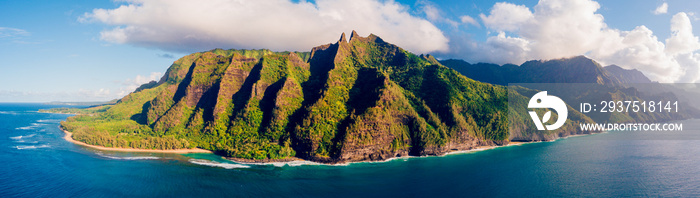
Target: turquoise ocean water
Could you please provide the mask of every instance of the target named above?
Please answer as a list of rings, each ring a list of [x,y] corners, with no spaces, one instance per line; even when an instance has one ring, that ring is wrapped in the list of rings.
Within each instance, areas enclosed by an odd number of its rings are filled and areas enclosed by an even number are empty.
[[[700,120],[684,120],[684,132],[616,132],[568,138],[556,141],[505,147],[484,151],[438,157],[404,158],[378,163],[354,163],[342,166],[314,165],[277,166],[269,165],[243,165],[221,160],[218,156],[207,154],[190,154],[186,155],[106,152],[77,146],[62,139],[64,133],[58,129],[58,124],[70,115],[36,113],[38,109],[59,107],[39,104],[0,104],[0,197],[205,197],[216,196],[239,197],[506,197],[580,196],[595,197],[700,197],[700,134]]]

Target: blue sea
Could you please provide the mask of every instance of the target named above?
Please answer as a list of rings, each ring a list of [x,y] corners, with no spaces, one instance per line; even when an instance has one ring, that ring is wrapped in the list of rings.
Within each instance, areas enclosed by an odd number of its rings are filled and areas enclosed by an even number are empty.
[[[58,107],[40,104],[0,104],[0,197],[210,197],[215,196],[238,197],[477,197],[550,197],[554,196],[615,197],[700,197],[700,127],[700,120],[683,121],[684,132],[628,132],[622,131],[568,138],[555,141],[504,147],[483,151],[437,157],[403,158],[378,163],[353,163],[341,166],[319,165],[249,165],[232,163],[212,154],[166,154],[126,153],[99,151],[72,144],[61,138],[65,135],[58,128],[59,123],[71,115],[40,113],[36,110]]]

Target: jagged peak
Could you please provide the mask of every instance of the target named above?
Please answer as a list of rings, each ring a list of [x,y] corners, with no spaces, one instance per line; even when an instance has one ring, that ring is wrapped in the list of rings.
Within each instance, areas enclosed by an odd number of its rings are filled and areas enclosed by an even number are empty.
[[[347,42],[346,39],[346,38],[344,31],[341,35],[341,36],[338,42]]]
[[[358,33],[354,30],[351,32],[350,41],[354,40],[352,39],[358,39],[356,38],[360,37]]]
[[[350,38],[348,42],[358,41],[361,42],[371,42],[382,43],[386,43],[385,41],[376,35],[370,33],[367,37],[363,37],[358,34],[354,29],[351,34]]]

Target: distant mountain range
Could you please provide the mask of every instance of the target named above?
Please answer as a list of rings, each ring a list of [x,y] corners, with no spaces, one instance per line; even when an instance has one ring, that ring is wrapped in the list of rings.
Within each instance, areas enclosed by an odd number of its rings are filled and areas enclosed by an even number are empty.
[[[595,61],[584,56],[577,56],[575,57],[544,61],[538,60],[527,61],[519,66],[511,64],[507,64],[502,66],[494,64],[485,63],[471,64],[462,60],[458,60],[452,59],[440,61],[441,64],[454,69],[466,76],[475,80],[494,84],[505,85],[509,83],[593,83],[609,85],[616,85],[634,83],[652,83],[644,74],[637,70],[627,70],[615,65],[603,67]]]
[[[652,83],[652,81],[646,77],[643,73],[638,70],[634,69],[628,70],[629,69],[624,69],[616,65],[612,65],[604,67],[605,71],[607,71],[609,77],[617,79],[617,81],[624,84],[641,83]]]
[[[578,123],[587,122],[602,118],[586,116],[569,106],[570,116],[563,128],[555,131],[538,131],[528,116],[521,111],[509,119],[508,108],[526,108],[527,101],[537,90],[531,87],[522,87],[509,91],[504,85],[509,83],[538,82],[591,83],[614,86],[630,82],[651,82],[638,71],[611,66],[604,68],[594,61],[583,56],[547,61],[529,61],[519,66],[514,65],[472,64],[459,60],[438,61],[430,55],[415,55],[374,35],[362,37],[353,31],[349,39],[343,33],[338,41],[312,48],[311,52],[274,52],[267,50],[214,50],[187,55],[174,62],[160,81],[147,83],[109,107],[97,107],[62,123],[62,128],[73,132],[73,138],[81,142],[108,147],[122,147],[154,149],[203,148],[224,156],[245,160],[262,161],[288,160],[293,157],[328,163],[381,160],[398,156],[439,155],[451,151],[472,149],[484,145],[501,145],[513,140],[524,141],[550,140],[573,134],[588,133],[577,130]],[[676,119],[667,115],[619,115],[619,119]],[[634,96],[634,90],[611,88],[610,92],[622,97]],[[516,104],[509,107],[509,98]]]
[[[557,93],[571,104],[579,104],[585,102],[616,101],[678,101],[682,107],[678,112],[647,112],[643,113],[633,112],[595,112],[587,113],[585,117],[589,118],[598,123],[656,122],[685,119],[700,116],[699,105],[693,97],[700,94],[686,91],[674,85],[653,82],[637,69],[630,70],[614,65],[603,67],[595,61],[584,56],[543,61],[539,60],[527,61],[519,66],[511,64],[501,65],[483,63],[471,64],[462,60],[456,60],[452,59],[440,61],[440,63],[455,70],[472,79],[484,82],[506,86],[510,85],[519,94],[527,96],[535,94],[534,90],[546,90]],[[511,140],[546,140],[551,138],[543,137],[539,134],[529,134],[518,131],[518,127],[511,126]],[[519,112],[526,111],[524,106],[520,106]],[[560,82],[560,86],[551,84]],[[511,124],[520,121],[514,119]],[[577,109],[571,108],[570,112]]]

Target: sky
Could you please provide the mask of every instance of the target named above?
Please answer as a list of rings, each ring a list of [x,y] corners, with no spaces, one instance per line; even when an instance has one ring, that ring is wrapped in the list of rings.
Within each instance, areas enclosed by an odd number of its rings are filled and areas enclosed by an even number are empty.
[[[628,69],[638,69],[653,80],[666,83],[680,82],[691,83],[700,82],[700,28],[694,28],[700,21],[700,2],[689,0],[648,0],[644,1],[578,0],[475,1],[463,0],[355,0],[351,1],[329,0],[304,1],[300,0],[219,0],[197,1],[173,0],[141,0],[111,1],[107,0],[19,1],[0,0],[0,102],[103,101],[120,98],[131,92],[141,84],[160,78],[173,61],[187,54],[216,48],[231,49],[270,49],[274,51],[309,51],[312,47],[337,41],[341,33],[355,30],[362,36],[374,34],[415,54],[431,54],[440,59],[461,59],[473,63],[520,64],[528,60],[547,60],[584,55],[604,65],[615,64]]]

